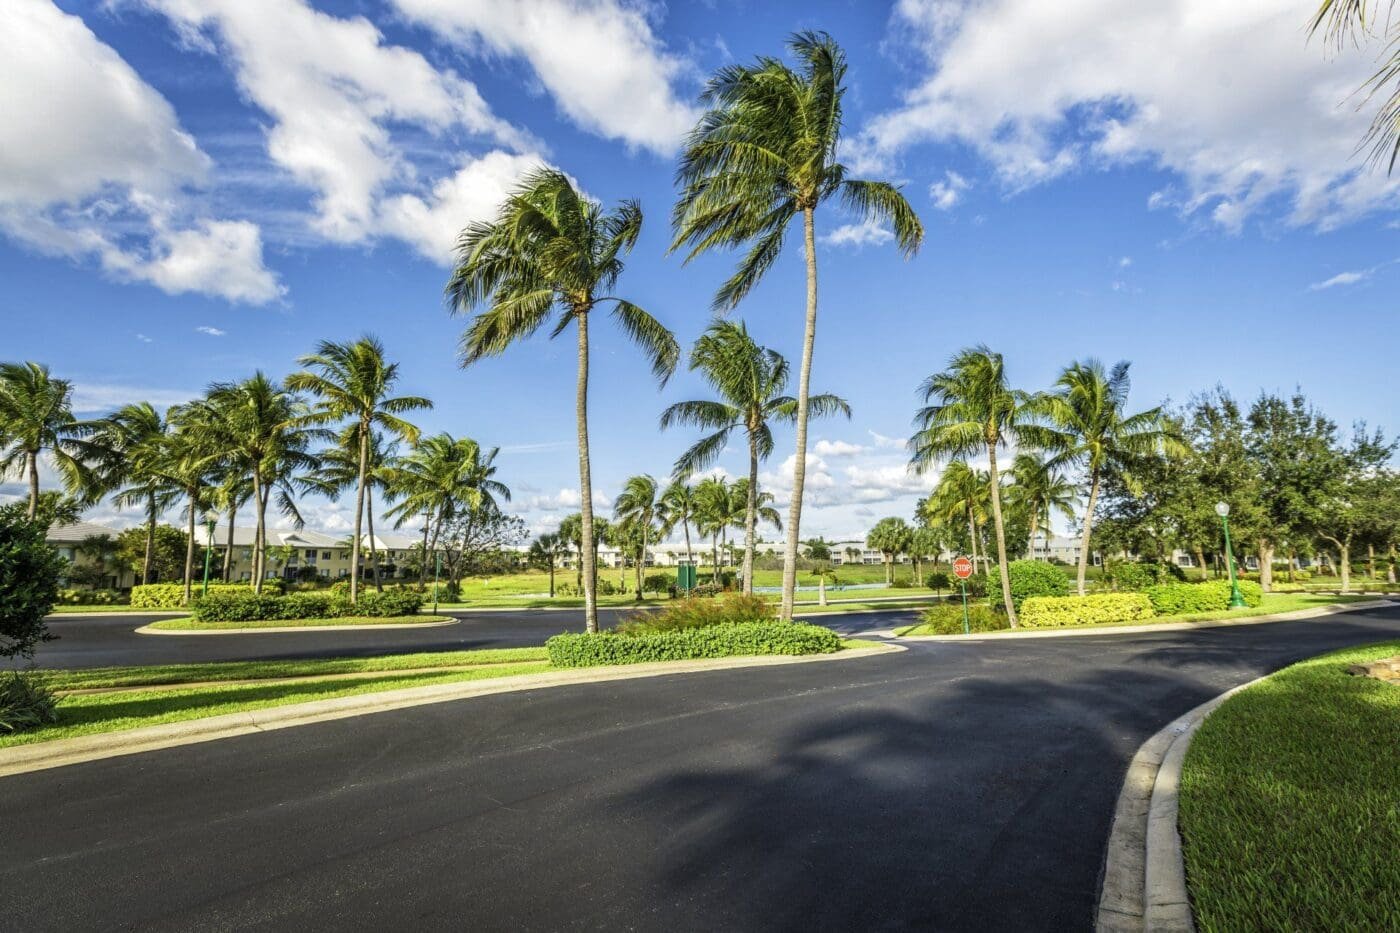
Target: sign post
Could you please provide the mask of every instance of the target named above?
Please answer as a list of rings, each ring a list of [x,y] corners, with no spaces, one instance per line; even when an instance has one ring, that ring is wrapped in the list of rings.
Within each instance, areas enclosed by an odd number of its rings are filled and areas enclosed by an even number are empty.
[[[969,558],[959,556],[953,562],[953,572],[960,580],[962,596],[964,621],[964,634],[970,634],[970,626],[968,609],[966,581],[974,571],[974,565]]]

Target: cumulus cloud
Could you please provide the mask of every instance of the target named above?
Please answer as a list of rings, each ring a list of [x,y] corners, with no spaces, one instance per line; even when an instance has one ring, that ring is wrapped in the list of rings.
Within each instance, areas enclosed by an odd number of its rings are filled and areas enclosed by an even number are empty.
[[[1005,187],[1014,191],[1084,168],[1147,162],[1176,174],[1181,186],[1157,192],[1150,205],[1207,217],[1226,231],[1236,231],[1267,204],[1284,204],[1290,224],[1329,227],[1376,209],[1396,207],[1400,184],[1379,173],[1360,171],[1353,153],[1369,122],[1368,108],[1357,108],[1353,92],[1371,73],[1375,49],[1347,50],[1332,58],[1306,40],[1304,26],[1317,7],[1311,0],[1245,0],[1233,3],[1169,0],[1147,4],[1133,0],[991,0],[975,4],[950,0],[905,0],[895,11],[897,28],[912,37],[929,70],[898,107],[870,122],[857,147],[865,154],[892,158],[923,141],[956,141],[972,145],[992,164]]]
[[[76,16],[65,14],[46,0],[14,0],[6,6],[5,27],[0,34],[0,192],[0,231],[43,253],[78,259],[95,258],[104,271],[121,280],[146,282],[172,294],[195,292],[259,304],[282,294],[275,275],[264,266],[259,229],[249,222],[200,217],[188,193],[207,182],[211,162],[180,124],[171,105]]]
[[[221,337],[226,335],[226,331],[212,326],[200,326],[195,328],[196,332],[210,336],[217,337]]]
[[[959,203],[964,192],[971,187],[971,183],[963,176],[949,169],[942,180],[935,182],[930,186],[929,193],[935,208],[945,211],[950,210]]]
[[[843,441],[833,441],[822,439],[817,441],[813,448],[813,452],[820,457],[836,457],[851,456],[861,453],[866,450],[865,446]]]
[[[86,414],[110,411],[130,403],[149,402],[158,409],[185,403],[202,394],[195,390],[170,389],[74,380],[72,404],[75,412]]]
[[[576,124],[589,131],[664,155],[673,153],[699,113],[679,98],[675,86],[694,70],[693,65],[668,50],[655,35],[641,5],[620,0],[597,0],[587,3],[563,0],[392,0],[402,13],[470,52],[483,46],[501,55],[524,58],[561,111]]]
[[[875,447],[887,450],[904,450],[906,446],[906,440],[903,438],[887,436],[879,433],[873,430],[868,430],[868,433],[871,437]]]
[[[880,245],[894,240],[894,234],[885,226],[877,221],[867,220],[857,224],[848,224],[839,226],[820,238],[823,243],[833,246],[851,246],[859,248],[868,245]]]

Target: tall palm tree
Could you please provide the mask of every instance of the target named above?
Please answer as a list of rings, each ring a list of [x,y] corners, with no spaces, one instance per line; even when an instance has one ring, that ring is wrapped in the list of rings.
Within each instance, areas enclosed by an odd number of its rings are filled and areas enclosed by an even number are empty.
[[[303,486],[336,502],[348,489],[359,489],[360,461],[359,423],[353,421],[334,436],[334,444],[319,453],[317,470],[303,479]],[[362,511],[365,528],[364,538],[368,541],[370,578],[376,588],[382,591],[378,560],[378,543],[374,530],[374,491],[377,486],[385,491],[386,501],[394,495],[389,477],[393,455],[386,447],[382,432],[372,430],[367,447],[365,480]],[[364,576],[358,558],[352,564],[352,576]],[[348,541],[346,546],[353,550],[353,544]]]
[[[731,484],[731,496],[732,510],[743,521],[739,527],[745,530],[745,553],[742,571],[743,593],[752,594],[755,556],[757,540],[756,528],[759,522],[767,523],[780,533],[783,528],[781,515],[774,505],[775,497],[772,493],[760,488],[756,482],[741,476]]]
[[[1395,15],[1394,0],[1388,0],[1386,13],[1380,13],[1381,0],[1323,0],[1308,26],[1310,35],[1322,30],[1328,42],[1341,49],[1360,38],[1359,44],[1378,34],[1384,41],[1381,66],[1361,88],[1367,100],[1384,92],[1384,99],[1361,145],[1370,145],[1369,160],[1373,166],[1385,162],[1388,174],[1392,173],[1400,156],[1400,18]]]
[[[147,401],[124,406],[99,421],[90,440],[93,446],[103,454],[98,471],[100,487],[113,494],[113,502],[119,509],[137,505],[142,509],[146,535],[141,580],[143,584],[152,582],[156,526],[160,516],[178,500],[181,491],[152,466],[155,459],[149,454],[162,444],[170,429],[165,416]]]
[[[977,471],[961,460],[954,460],[947,464],[939,476],[939,480],[931,495],[921,502],[921,512],[924,518],[933,525],[951,529],[955,523],[966,522],[971,557],[974,567],[978,564],[978,543],[981,537],[980,530],[985,523],[990,509],[990,487],[986,471]]]
[[[949,362],[948,369],[930,376],[919,389],[927,405],[919,411],[914,422],[921,427],[909,441],[914,470],[923,471],[948,458],[965,457],[985,452],[987,456],[994,532],[1004,605],[1011,628],[1018,625],[1011,593],[1001,501],[997,451],[1014,438],[1017,430],[1027,419],[1030,399],[1026,393],[1009,388],[1002,356],[981,345],[958,352]]]
[[[72,382],[53,377],[47,366],[33,362],[0,364],[0,477],[17,471],[27,476],[29,489],[27,517],[31,520],[37,518],[39,499],[39,458],[46,452],[61,476],[66,492],[90,499],[100,492],[93,468],[99,453],[87,439],[97,429],[95,424],[78,421],[72,413]]]
[[[687,476],[711,466],[724,450],[733,431],[742,430],[746,436],[749,458],[748,480],[744,488],[751,497],[757,496],[759,463],[772,453],[774,445],[770,422],[796,420],[797,400],[784,394],[790,373],[787,361],[776,351],[759,346],[749,335],[743,322],[721,321],[713,323],[697,341],[691,353],[690,369],[701,373],[721,397],[714,401],[683,401],[665,409],[660,420],[662,430],[681,423],[711,431],[681,455],[674,467],[677,476]],[[746,502],[745,551],[743,567],[744,593],[751,594],[758,505],[756,501]],[[850,406],[836,395],[824,394],[808,397],[808,413],[819,416],[841,412],[850,418]]]
[[[733,497],[730,485],[722,476],[711,476],[700,481],[695,487],[695,521],[698,532],[712,538],[712,583],[719,584],[723,558],[720,539],[734,519]]]
[[[662,535],[669,535],[679,523],[683,528],[687,562],[691,565],[695,564],[690,535],[690,527],[695,518],[696,506],[693,488],[685,480],[678,479],[672,481],[661,494],[659,515],[662,523]]]
[[[286,386],[293,391],[310,393],[317,401],[305,418],[307,424],[327,425],[350,421],[357,449],[356,511],[351,549],[350,599],[353,604],[358,598],[359,559],[366,489],[369,480],[371,435],[377,430],[389,437],[415,443],[419,435],[418,428],[399,416],[412,411],[432,408],[432,402],[420,396],[391,396],[398,377],[398,364],[386,361],[383,345],[373,337],[365,336],[352,343],[321,342],[314,353],[301,357],[298,362],[307,369],[287,377]]]
[[[1161,454],[1183,455],[1188,448],[1159,406],[1131,415],[1124,414],[1130,388],[1129,361],[1120,361],[1108,372],[1099,360],[1090,358],[1070,364],[1057,379],[1053,392],[1035,398],[1032,408],[1049,424],[1029,427],[1022,433],[1031,444],[1055,452],[1055,464],[1077,464],[1086,471],[1089,489],[1083,522],[1077,576],[1078,594],[1084,595],[1094,510],[1105,472],[1111,470],[1131,474],[1136,463]]]
[[[1076,516],[1075,509],[1079,500],[1074,483],[1064,476],[1054,463],[1035,454],[1024,452],[1016,455],[1010,470],[1013,483],[1008,492],[1028,518],[1028,542],[1029,554],[1033,558],[1036,535],[1043,528],[1049,536],[1053,514],[1058,514],[1072,522]]]
[[[614,515],[621,522],[629,526],[631,531],[639,536],[639,552],[636,564],[636,576],[637,582],[636,599],[641,601],[643,594],[643,580],[648,542],[660,507],[659,499],[661,490],[656,480],[650,475],[642,474],[628,478],[613,504]]]
[[[847,210],[865,221],[889,221],[900,249],[909,257],[919,249],[925,230],[899,189],[887,182],[850,179],[836,158],[842,131],[842,102],[847,59],[837,43],[826,33],[804,32],[791,36],[788,45],[798,63],[795,70],[777,58],[761,57],[750,65],[730,65],[715,72],[700,99],[709,108],[689,135],[677,174],[681,191],[673,212],[673,250],[689,246],[687,261],[714,248],[749,247],[737,270],[719,289],[713,302],[717,309],[732,309],[748,294],[779,257],[790,222],[801,216],[806,274],[806,304],[803,350],[798,379],[794,480],[785,544],[781,618],[791,620],[796,580],[801,509],[804,491],[810,382],[817,313],[816,208],[836,196]]]
[[[679,348],[672,333],[639,306],[609,293],[616,285],[624,266],[620,257],[637,243],[643,216],[637,201],[626,201],[610,212],[581,194],[561,171],[543,168],[528,174],[503,204],[494,220],[470,224],[462,233],[457,246],[457,265],[445,290],[452,311],[463,314],[481,309],[460,341],[463,366],[503,352],[511,344],[531,336],[553,315],[551,337],[561,334],[571,323],[576,326],[578,351],[576,398],[581,507],[581,558],[587,631],[597,632],[596,557],[587,410],[590,312],[599,304],[610,303],[619,326],[650,360],[655,377],[664,384],[679,360]]]
[[[219,474],[220,464],[226,455],[213,407],[204,400],[196,401],[172,408],[167,415],[172,430],[162,439],[158,447],[140,453],[151,460],[141,468],[157,471],[168,482],[179,489],[186,501],[186,555],[184,573],[184,601],[188,604],[192,595],[197,516],[212,504],[211,486]]]

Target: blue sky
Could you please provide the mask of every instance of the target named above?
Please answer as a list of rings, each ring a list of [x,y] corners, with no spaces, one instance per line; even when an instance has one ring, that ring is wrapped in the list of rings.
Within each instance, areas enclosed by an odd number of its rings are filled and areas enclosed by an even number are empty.
[[[916,385],[960,347],[983,341],[1004,354],[1019,386],[1042,388],[1074,357],[1133,360],[1134,404],[1144,407],[1221,384],[1243,398],[1299,385],[1336,419],[1394,426],[1397,186],[1351,156],[1368,118],[1347,95],[1366,75],[1375,46],[1333,57],[1303,34],[1312,1],[1114,3],[1028,0],[786,3],[716,0],[706,3],[417,0],[308,3],[304,0],[9,0],[0,40],[0,306],[4,359],[39,359],[74,381],[87,414],[137,398],[174,404],[212,381],[290,371],[318,339],[377,334],[404,368],[403,388],[438,402],[421,424],[501,447],[500,472],[536,530],[576,509],[572,342],[540,337],[463,372],[453,352],[464,322],[447,315],[441,300],[453,230],[485,215],[519,171],[542,160],[565,169],[598,199],[640,198],[648,221],[618,291],[661,318],[687,347],[710,320],[709,299],[733,257],[711,256],[686,266],[665,254],[675,152],[706,74],[727,62],[778,53],[794,29],[828,29],[850,54],[846,160],[861,174],[900,181],[928,229],[923,252],[905,262],[882,230],[860,227],[831,207],[819,219],[822,303],[812,387],[850,400],[854,419],[816,424],[805,533],[852,536],[887,514],[907,515],[930,479],[908,477],[899,441],[908,433]],[[654,429],[663,406],[704,391],[685,371],[658,392],[641,358],[607,325],[596,327],[592,416],[595,481],[604,500],[633,472],[665,473],[692,434]],[[758,339],[796,360],[800,348],[802,272],[795,236],[787,256],[737,312]],[[310,503],[313,525],[346,528],[347,504]],[[768,485],[783,493],[790,435],[766,468]],[[738,451],[720,461],[734,475],[745,469]],[[94,518],[130,522],[104,505]]]

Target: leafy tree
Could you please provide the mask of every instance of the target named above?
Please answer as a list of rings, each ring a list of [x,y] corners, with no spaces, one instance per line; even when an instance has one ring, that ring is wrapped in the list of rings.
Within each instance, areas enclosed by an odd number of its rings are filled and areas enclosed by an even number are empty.
[[[678,171],[681,192],[673,213],[674,249],[689,247],[686,262],[714,248],[749,248],[735,273],[720,288],[713,303],[717,309],[732,309],[748,294],[779,257],[790,222],[802,217],[806,271],[806,307],[803,350],[798,379],[794,481],[785,543],[781,619],[792,618],[805,474],[811,371],[817,311],[816,207],[836,196],[861,220],[890,222],[899,248],[908,256],[916,252],[925,234],[921,223],[897,187],[886,182],[848,179],[846,167],[836,161],[841,134],[846,58],[839,45],[826,33],[804,32],[790,38],[789,47],[797,61],[796,70],[776,58],[762,57],[752,64],[722,67],[710,80],[700,100],[708,108],[688,138]]]
[[[113,580],[121,571],[120,548],[116,538],[109,534],[86,535],[75,549],[76,554],[86,558],[81,564],[76,562],[69,569],[67,575],[69,582],[95,588],[105,588],[112,585]]]
[[[356,507],[351,552],[350,600],[353,604],[358,597],[359,559],[362,536],[362,519],[366,509],[366,493],[370,477],[371,446],[375,432],[414,443],[419,438],[418,428],[399,416],[413,411],[431,408],[432,402],[419,396],[392,396],[399,375],[398,364],[387,361],[382,343],[366,335],[353,343],[320,342],[315,352],[301,357],[299,362],[305,369],[288,377],[285,385],[292,391],[310,393],[316,401],[304,418],[305,424],[321,426],[350,422],[350,430],[342,431],[341,438],[355,444],[357,457]]]
[[[517,517],[507,515],[490,505],[482,502],[468,504],[459,510],[446,522],[439,540],[438,549],[442,556],[442,567],[448,578],[448,592],[455,597],[459,594],[461,581],[464,576],[476,571],[483,559],[505,548],[518,545],[527,538],[526,524]]]
[[[27,515],[31,520],[38,516],[39,492],[38,461],[46,451],[69,493],[94,498],[100,491],[92,468],[98,453],[87,439],[95,427],[91,423],[78,421],[72,414],[72,386],[69,381],[52,377],[48,367],[34,362],[0,364],[0,478],[15,471],[27,475],[29,490]]]
[[[1318,535],[1337,549],[1341,589],[1344,593],[1350,590],[1351,550],[1354,541],[1370,527],[1376,508],[1386,508],[1394,482],[1387,472],[1386,465],[1396,450],[1397,441],[1387,441],[1379,430],[1368,432],[1364,423],[1357,423],[1349,444],[1344,447],[1337,445],[1334,449],[1335,468],[1330,474],[1321,496]]]
[[[149,578],[143,578],[143,582],[172,582],[181,579],[189,539],[184,531],[165,524],[157,524],[152,533],[143,528],[129,528],[117,534],[118,559],[122,565],[136,572],[141,572],[149,565]]]
[[[818,563],[829,561],[831,557],[831,551],[830,542],[825,541],[821,536],[803,542],[804,554],[808,559]]]
[[[885,565],[886,584],[893,584],[893,565],[898,556],[908,550],[912,542],[912,530],[902,518],[894,517],[887,517],[876,523],[869,533],[866,541],[867,547],[881,552]]]
[[[675,465],[675,475],[685,477],[712,465],[726,446],[733,431],[743,431],[748,445],[749,471],[746,485],[745,552],[742,575],[745,595],[752,595],[754,550],[759,512],[757,499],[759,463],[771,455],[774,446],[771,422],[790,422],[796,419],[797,400],[785,394],[789,372],[788,362],[776,351],[759,346],[749,335],[743,322],[719,321],[711,325],[697,341],[691,353],[690,369],[700,371],[720,397],[713,401],[698,400],[675,403],[663,412],[660,423],[663,429],[678,424],[692,425],[711,432],[683,453]],[[835,395],[825,394],[808,397],[808,414],[820,416],[840,412],[850,416],[849,404]]]
[[[982,345],[959,352],[950,361],[948,370],[930,376],[920,388],[927,405],[916,415],[916,423],[922,426],[908,442],[913,453],[912,466],[922,472],[941,460],[987,452],[990,496],[1003,598],[1010,627],[1018,625],[1011,594],[1000,492],[997,451],[1009,442],[1026,419],[1029,396],[1008,386],[1002,356]]]
[[[679,361],[679,348],[672,333],[639,306],[608,293],[616,284],[624,267],[620,255],[631,251],[640,233],[643,215],[637,201],[626,201],[610,212],[581,194],[566,175],[554,169],[541,169],[526,176],[501,207],[494,221],[469,224],[458,241],[456,267],[445,292],[453,312],[465,314],[481,308],[461,340],[463,366],[503,353],[508,346],[531,336],[554,314],[551,336],[557,336],[574,323],[577,330],[578,354],[576,412],[579,452],[581,511],[581,559],[587,631],[597,632],[596,556],[587,409],[590,312],[601,303],[612,303],[614,317],[625,333],[649,357],[654,375],[663,385]]]
[[[640,601],[643,597],[643,579],[646,562],[646,551],[649,539],[654,527],[659,507],[660,486],[651,475],[642,474],[628,478],[613,505],[615,517],[626,526],[637,539],[635,547],[636,599]]]
[[[48,523],[31,518],[15,504],[0,508],[0,657],[32,659],[38,644],[51,639],[45,620],[57,599],[60,581],[67,563],[46,541]]]

